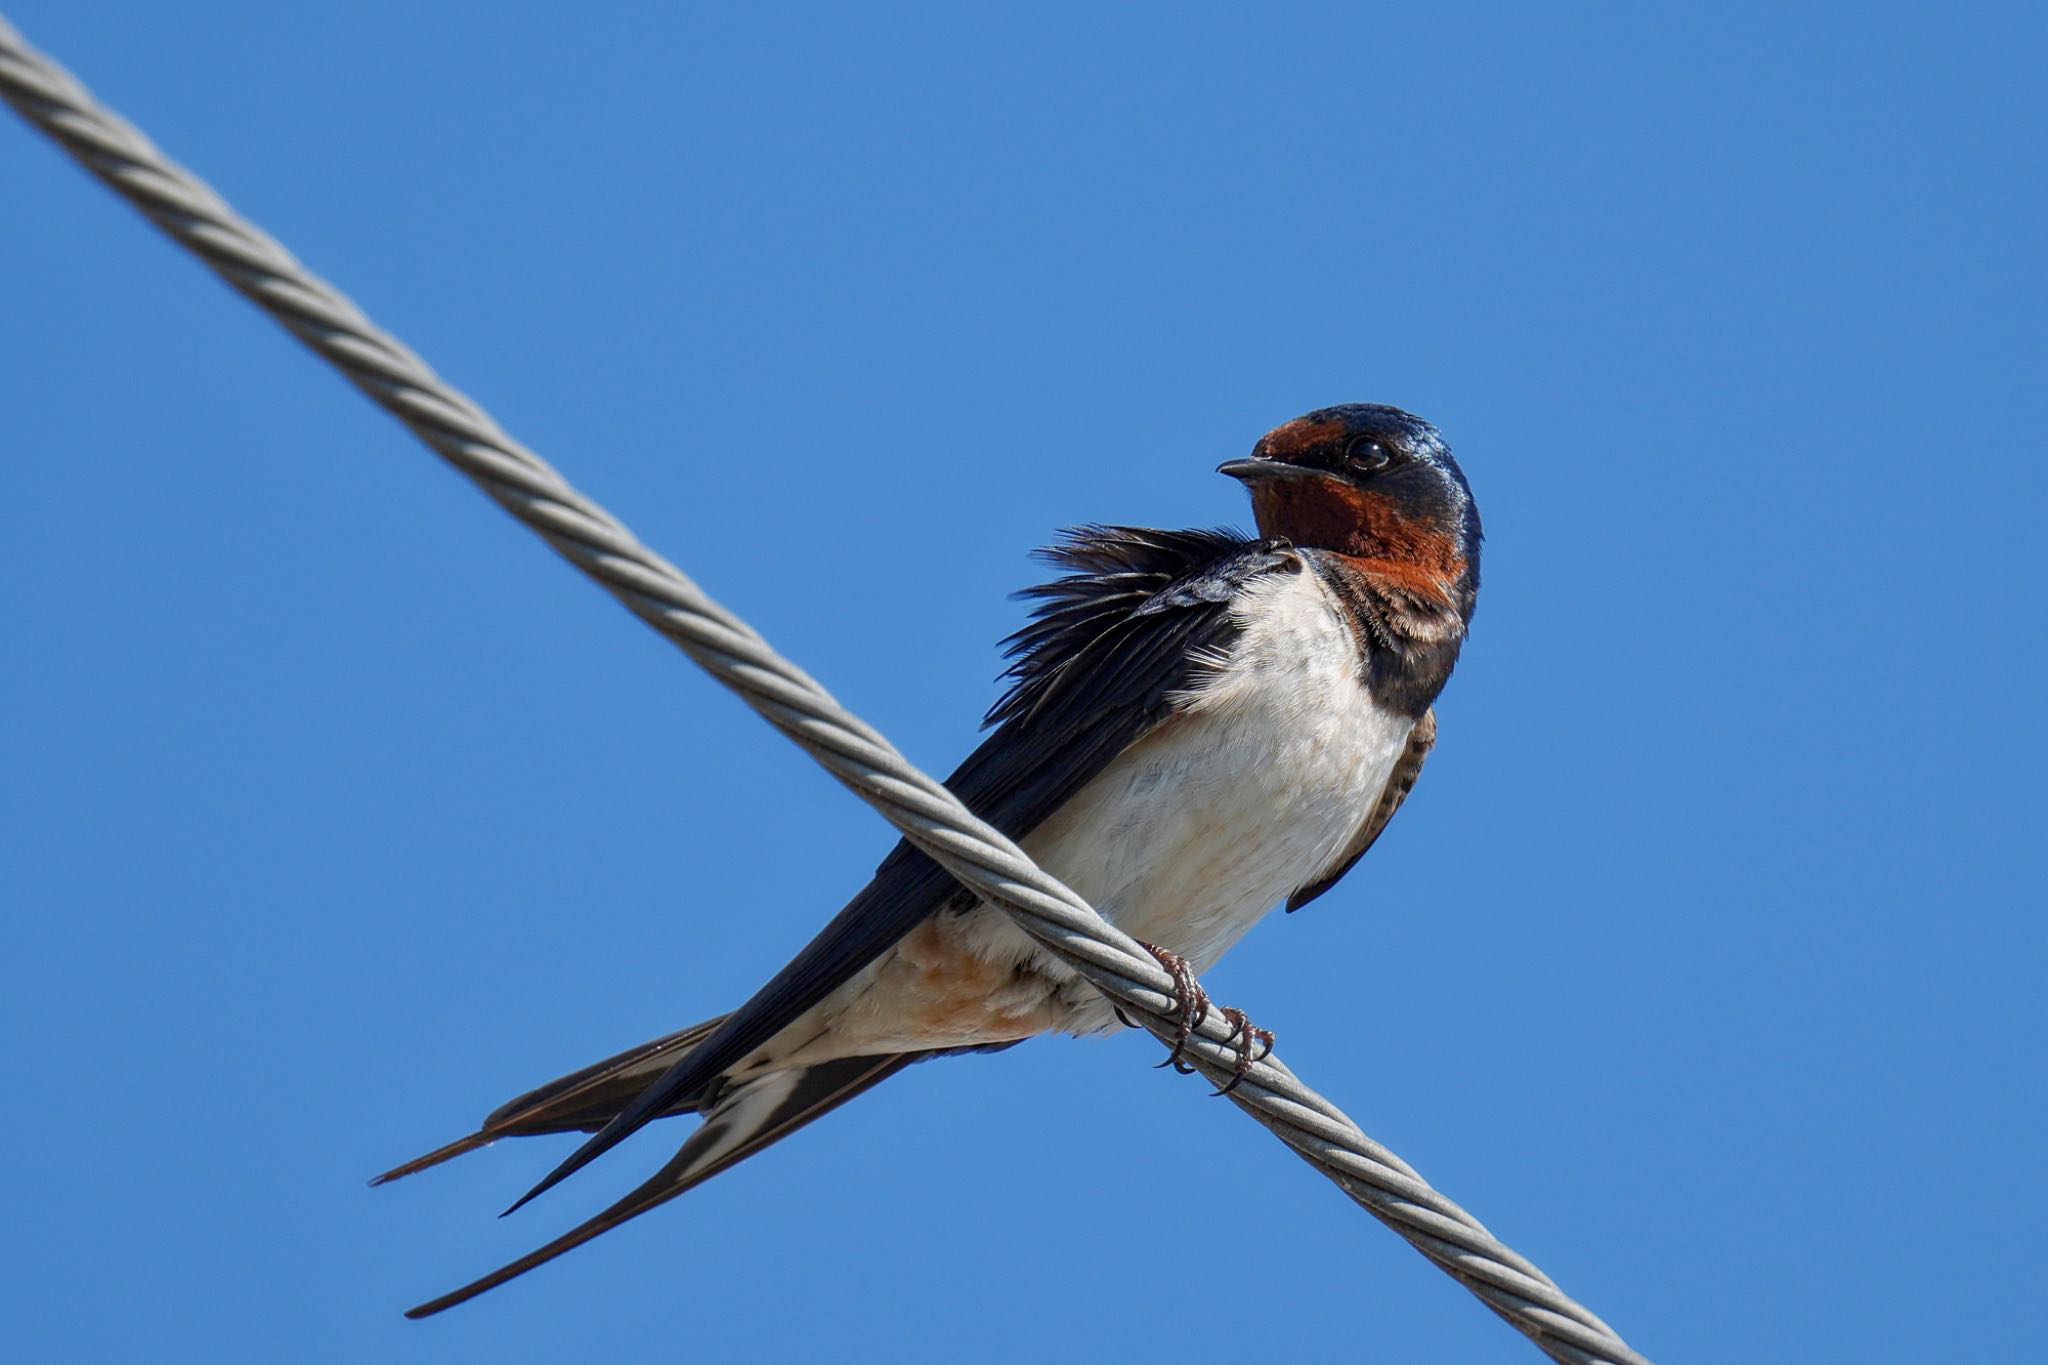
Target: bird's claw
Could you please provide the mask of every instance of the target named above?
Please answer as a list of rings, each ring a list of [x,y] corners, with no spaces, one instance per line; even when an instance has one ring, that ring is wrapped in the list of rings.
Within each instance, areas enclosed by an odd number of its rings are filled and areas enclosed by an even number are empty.
[[[1173,980],[1175,1000],[1179,1003],[1180,1013],[1176,1038],[1167,1058],[1159,1066],[1171,1066],[1180,1074],[1190,1074],[1195,1070],[1181,1061],[1187,1042],[1206,1019],[1210,1006],[1209,996],[1197,981],[1186,959],[1171,951],[1140,940],[1140,944],[1159,962]]]
[[[1220,1008],[1220,1013],[1232,1025],[1232,1038],[1239,1040],[1233,1078],[1212,1094],[1219,1097],[1228,1095],[1243,1081],[1254,1065],[1272,1054],[1276,1038],[1271,1031],[1253,1027],[1245,1013],[1238,1009],[1226,1006]],[[1252,1050],[1255,1044],[1263,1044],[1263,1050],[1255,1057]]]

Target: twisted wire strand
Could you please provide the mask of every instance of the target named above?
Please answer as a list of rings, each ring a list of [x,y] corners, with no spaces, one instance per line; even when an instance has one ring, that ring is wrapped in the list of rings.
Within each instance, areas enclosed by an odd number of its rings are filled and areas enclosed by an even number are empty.
[[[508,434],[476,403],[438,377],[422,360],[155,146],[0,19],[0,96],[138,210],[313,350],[520,521],[739,696],[965,885],[995,904],[1161,1041],[1172,1042],[1180,1024],[1172,980],[1154,959],[921,771],[746,625]],[[1616,1333],[1293,1074],[1276,1056],[1266,1055],[1229,1094],[1231,1100],[1553,1358],[1576,1365],[1648,1365]],[[1185,1058],[1219,1086],[1233,1077],[1238,1054],[1230,1024],[1213,1010],[1185,1048]]]

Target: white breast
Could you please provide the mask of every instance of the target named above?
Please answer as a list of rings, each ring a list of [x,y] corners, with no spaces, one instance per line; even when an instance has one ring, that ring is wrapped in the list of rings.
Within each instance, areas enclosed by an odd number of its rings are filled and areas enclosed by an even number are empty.
[[[1233,609],[1243,631],[1228,653],[1182,702],[1184,710],[1123,754],[1023,844],[1029,852],[1127,933],[1185,955],[1199,971],[1212,963],[1281,899],[1332,866],[1377,800],[1414,723],[1375,704],[1359,681],[1355,639],[1318,577],[1307,571],[1259,579]]]
[[[1278,902],[1331,867],[1372,810],[1412,729],[1412,720],[1377,707],[1359,682],[1354,638],[1316,575],[1306,571],[1262,577],[1233,608],[1242,631],[1230,649],[1179,703],[1178,712],[1126,751],[1022,842],[1026,851],[1127,933],[1185,956],[1198,972],[1207,968]],[[1001,912],[986,905],[929,920],[787,1032],[796,1049],[777,1043],[775,1063],[1010,1040],[1053,1029],[1088,1032],[1115,1026],[1107,1001],[1029,939]]]

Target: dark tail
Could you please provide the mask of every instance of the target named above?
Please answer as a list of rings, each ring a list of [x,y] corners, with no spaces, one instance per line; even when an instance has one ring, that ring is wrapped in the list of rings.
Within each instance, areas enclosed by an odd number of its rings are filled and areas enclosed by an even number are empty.
[[[506,1282],[683,1193],[869,1089],[927,1053],[851,1058],[767,1073],[724,1090],[705,1111],[705,1122],[658,1173],[606,1210],[540,1248],[459,1289],[406,1311],[412,1320],[431,1316]],[[504,1135],[599,1126],[685,1050],[710,1032],[711,1025],[700,1025],[536,1090],[494,1113],[478,1133],[379,1177],[379,1181],[393,1179]],[[600,1113],[585,1086],[600,1085],[610,1109]]]
[[[381,1185],[428,1168],[504,1137],[575,1131],[596,1131],[678,1060],[709,1035],[724,1021],[722,1016],[651,1041],[557,1079],[514,1098],[490,1113],[477,1131],[374,1177],[370,1184]],[[682,1096],[666,1113],[698,1112],[703,1095]]]

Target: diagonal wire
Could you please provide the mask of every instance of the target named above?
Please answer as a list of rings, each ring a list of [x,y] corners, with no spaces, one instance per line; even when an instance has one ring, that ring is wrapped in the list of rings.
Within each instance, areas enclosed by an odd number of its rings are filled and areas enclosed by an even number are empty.
[[[0,96],[165,232],[306,344],[497,502],[735,693],[967,886],[997,905],[1161,1041],[1171,1041],[1179,1024],[1171,979],[1153,958],[991,828],[672,565],[661,558],[399,342],[110,110],[0,18]],[[1269,1054],[1229,1094],[1234,1102],[1558,1362],[1648,1365],[1614,1331],[1513,1251]],[[1237,1054],[1229,1024],[1212,1011],[1185,1056],[1218,1085],[1232,1078]]]

